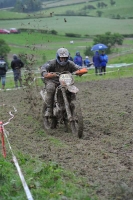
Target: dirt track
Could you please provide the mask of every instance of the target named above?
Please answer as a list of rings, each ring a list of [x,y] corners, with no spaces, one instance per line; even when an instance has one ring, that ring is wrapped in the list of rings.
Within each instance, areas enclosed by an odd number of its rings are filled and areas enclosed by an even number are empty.
[[[76,84],[80,90],[78,97],[80,99],[84,120],[84,137],[81,139],[74,137],[69,133],[64,132],[63,127],[44,133],[42,130],[42,125],[39,112],[41,112],[41,101],[37,92],[38,98],[34,101],[35,109],[29,105],[34,100],[25,99],[29,94],[28,90],[24,89],[12,91],[0,92],[0,97],[2,100],[0,104],[4,103],[15,107],[18,111],[15,115],[15,117],[10,124],[4,128],[9,131],[9,138],[13,148],[22,151],[27,154],[38,157],[42,160],[47,161],[53,161],[57,162],[62,166],[73,171],[77,174],[87,178],[87,181],[90,186],[95,186],[96,191],[99,200],[106,200],[111,199],[112,194],[115,193],[113,200],[118,199],[117,196],[122,200],[126,200],[132,199],[133,191],[130,190],[133,182],[133,116],[133,78],[125,78],[127,79],[95,81],[84,83]],[[0,119],[7,122],[9,107],[0,107],[1,111],[0,113]],[[119,192],[119,188],[122,184],[123,189],[125,197]],[[36,119],[37,123],[34,123],[31,116]],[[116,195],[115,189],[120,194]]]

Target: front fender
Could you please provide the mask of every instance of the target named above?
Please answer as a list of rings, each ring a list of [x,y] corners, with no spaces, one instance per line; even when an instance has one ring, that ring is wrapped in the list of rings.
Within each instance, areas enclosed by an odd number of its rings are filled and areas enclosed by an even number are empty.
[[[76,86],[72,85],[68,86],[67,87],[68,91],[72,92],[70,93],[75,93],[75,94],[79,92],[79,90]]]

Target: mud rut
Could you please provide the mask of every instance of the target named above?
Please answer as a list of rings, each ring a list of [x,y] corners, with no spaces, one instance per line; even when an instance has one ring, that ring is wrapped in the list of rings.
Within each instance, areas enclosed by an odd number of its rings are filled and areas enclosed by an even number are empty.
[[[65,168],[74,171],[76,174],[86,178],[89,185],[95,187],[99,200],[115,199],[123,194],[116,194],[121,186],[125,186],[127,193],[127,197],[133,194],[131,190],[133,179],[133,98],[133,78],[124,78],[126,79],[96,81],[76,84],[80,90],[78,95],[81,105],[84,121],[84,138],[79,139],[70,133],[66,133],[62,127],[46,132],[42,131],[41,108],[42,101],[39,92],[40,88],[36,88],[35,90],[30,86],[32,88],[2,92],[0,90],[1,102],[11,106],[0,107],[1,108],[0,117],[3,121],[7,121],[8,117],[8,111],[12,109],[13,104],[18,111],[15,115],[15,117],[10,124],[4,128],[9,132],[9,138],[13,148],[17,151],[19,150],[34,157],[37,157],[43,161],[55,161]],[[111,198],[114,192],[115,197]],[[36,123],[32,120],[36,118]],[[132,198],[124,198],[126,199],[133,199]],[[124,199],[122,197],[118,199]]]

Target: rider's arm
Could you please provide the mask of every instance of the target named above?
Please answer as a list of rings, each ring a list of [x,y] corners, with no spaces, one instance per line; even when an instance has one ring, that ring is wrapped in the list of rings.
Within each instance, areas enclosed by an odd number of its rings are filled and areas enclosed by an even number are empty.
[[[57,74],[50,71],[52,70],[53,72],[52,67],[52,65],[48,62],[44,64],[41,68],[41,75],[45,78],[52,78],[57,76]]]

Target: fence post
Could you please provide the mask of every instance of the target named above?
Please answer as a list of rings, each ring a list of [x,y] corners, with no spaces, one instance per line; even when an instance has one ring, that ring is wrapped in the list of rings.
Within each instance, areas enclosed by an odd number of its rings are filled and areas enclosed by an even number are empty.
[[[4,158],[6,158],[6,153],[5,144],[4,137],[3,124],[1,120],[0,122],[0,128],[1,138],[2,146],[2,150]]]

